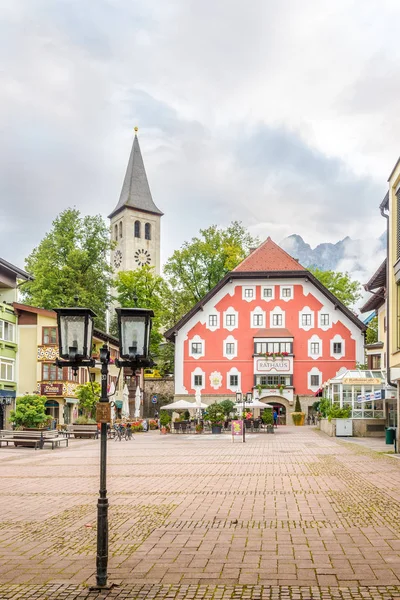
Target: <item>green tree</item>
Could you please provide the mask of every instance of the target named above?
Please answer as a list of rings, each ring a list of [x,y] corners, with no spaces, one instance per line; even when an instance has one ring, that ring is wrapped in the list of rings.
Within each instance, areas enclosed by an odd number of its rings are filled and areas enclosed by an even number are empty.
[[[159,353],[159,346],[163,339],[161,329],[166,319],[167,311],[165,297],[167,293],[167,287],[162,277],[156,274],[153,267],[146,265],[133,271],[119,272],[114,282],[115,298],[118,304],[122,307],[135,307],[135,306],[152,309],[154,313],[151,336],[150,349],[152,356],[156,357]]]
[[[108,259],[108,253],[111,247],[108,228],[100,215],[82,217],[77,209],[66,209],[55,219],[50,230],[25,261],[27,270],[33,275],[34,280],[26,283],[23,288],[25,302],[34,306],[49,309],[61,306],[76,306],[75,296],[79,297],[79,305],[91,308],[98,314],[95,322],[98,327],[104,327],[106,310],[110,297],[112,271]]]
[[[48,399],[44,396],[34,394],[30,395],[28,394],[16,399],[16,410],[10,412],[10,419],[15,425],[19,427],[36,428],[41,426],[47,420],[47,416],[45,412],[45,403]]]
[[[158,349],[157,360],[157,367],[163,377],[168,374],[174,373],[175,345],[171,342],[160,344]]]
[[[220,402],[219,405],[223,412],[226,417],[228,417],[233,411],[234,413],[235,403],[231,400],[227,399]]]
[[[88,382],[88,383],[79,385],[76,390],[76,395],[79,401],[79,408],[83,413],[85,417],[89,418],[93,418],[95,413],[95,408],[100,398],[101,392],[101,387],[99,383],[95,382]]]
[[[357,281],[353,281],[348,273],[336,272],[332,270],[325,271],[315,268],[310,269],[310,271],[318,280],[346,306],[351,309],[353,309],[358,300],[361,298],[361,284]]]
[[[226,274],[233,269],[248,255],[250,248],[258,245],[258,240],[253,238],[247,231],[240,222],[232,222],[227,228],[220,228],[214,225],[200,231],[199,236],[195,237],[189,242],[185,242],[182,247],[174,252],[165,265],[164,272],[168,278],[173,296],[170,300],[171,321],[175,322],[210,291]]]
[[[366,343],[368,344],[372,344],[378,342],[378,319],[376,315],[369,323],[366,332]]]
[[[294,412],[302,412],[300,400],[298,395],[296,395],[295,409]]]

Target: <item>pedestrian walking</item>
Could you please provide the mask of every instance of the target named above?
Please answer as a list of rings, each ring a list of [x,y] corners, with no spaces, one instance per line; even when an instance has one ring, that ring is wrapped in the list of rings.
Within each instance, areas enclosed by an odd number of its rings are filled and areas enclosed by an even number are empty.
[[[275,408],[273,414],[274,426],[277,427],[278,419],[278,414],[276,409]]]

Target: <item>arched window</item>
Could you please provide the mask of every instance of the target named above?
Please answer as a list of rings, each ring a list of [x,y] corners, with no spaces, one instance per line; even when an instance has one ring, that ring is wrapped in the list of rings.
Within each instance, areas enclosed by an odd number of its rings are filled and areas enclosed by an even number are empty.
[[[123,236],[122,220],[121,222],[120,220],[119,227],[119,237],[122,238]]]
[[[147,240],[151,240],[151,225],[150,223],[146,223],[145,226],[145,239]]]
[[[115,224],[114,233],[115,231],[114,236],[116,242],[118,239],[118,226],[119,225]]]
[[[140,221],[135,221],[134,228],[134,235],[136,238],[140,238],[141,236],[141,225]]]

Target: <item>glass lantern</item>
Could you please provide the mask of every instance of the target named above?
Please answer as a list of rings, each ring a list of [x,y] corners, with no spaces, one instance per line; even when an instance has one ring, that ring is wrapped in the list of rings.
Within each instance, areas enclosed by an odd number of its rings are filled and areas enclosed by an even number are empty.
[[[96,315],[91,309],[83,308],[59,308],[54,310],[57,314],[59,349],[59,354],[61,358],[72,361],[90,360],[91,356],[93,332],[93,319]]]
[[[133,308],[117,308],[118,325],[120,345],[120,352],[121,358],[132,360],[144,360],[149,358],[150,348],[150,337],[152,322],[152,317],[154,317],[154,313],[151,309]]]

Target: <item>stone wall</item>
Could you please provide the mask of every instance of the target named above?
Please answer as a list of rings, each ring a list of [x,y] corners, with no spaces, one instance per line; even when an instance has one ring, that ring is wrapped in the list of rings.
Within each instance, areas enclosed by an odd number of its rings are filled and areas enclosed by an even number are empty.
[[[352,419],[353,427],[353,437],[385,437],[385,429],[384,427],[385,423],[384,419]],[[329,419],[320,419],[319,426],[320,430],[332,437],[336,435],[336,419],[332,419],[329,423]],[[373,431],[367,426],[372,426],[372,429],[378,429],[378,431]]]
[[[163,405],[168,404],[174,401],[174,380],[172,377],[153,379],[144,379],[143,410],[143,418],[149,418],[153,417],[156,411],[159,412]],[[153,404],[151,400],[154,395],[157,395],[157,404]]]
[[[332,422],[327,419],[321,419],[319,422],[319,429],[323,432],[329,436],[334,437],[336,434],[336,419],[332,419]]]

